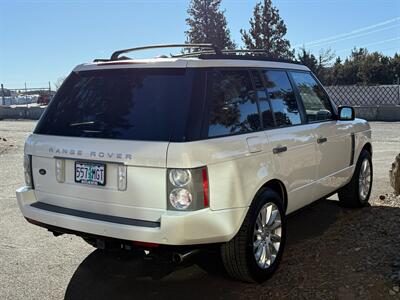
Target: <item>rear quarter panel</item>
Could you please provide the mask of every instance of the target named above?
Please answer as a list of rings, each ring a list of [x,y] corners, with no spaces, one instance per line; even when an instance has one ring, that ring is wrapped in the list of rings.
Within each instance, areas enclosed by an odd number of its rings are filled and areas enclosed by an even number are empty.
[[[248,207],[255,195],[262,185],[272,177],[273,161],[270,154],[266,151],[268,148],[267,141],[263,132],[241,135],[185,143],[171,143],[168,150],[167,163],[167,168],[194,168],[203,166],[207,166],[210,185],[210,209],[215,210]],[[256,153],[250,153],[246,140],[248,137],[258,137],[262,140],[261,151]]]

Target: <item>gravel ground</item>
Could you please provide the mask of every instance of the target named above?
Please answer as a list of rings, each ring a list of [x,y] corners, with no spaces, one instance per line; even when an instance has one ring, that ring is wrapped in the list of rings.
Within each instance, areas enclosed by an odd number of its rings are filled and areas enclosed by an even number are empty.
[[[374,139],[374,171],[375,179],[370,207],[359,210],[352,210],[339,207],[334,196],[327,201],[319,201],[288,218],[288,242],[280,269],[270,280],[261,285],[240,283],[222,277],[206,274],[196,266],[180,269],[156,281],[148,276],[160,277],[163,272],[162,266],[151,268],[132,258],[107,255],[86,245],[80,238],[69,236],[54,237],[43,229],[28,224],[19,212],[14,193],[15,189],[23,184],[22,162],[23,142],[36,123],[31,121],[0,121],[0,299],[171,299],[266,299],[272,297],[280,299],[400,299],[400,198],[390,194],[388,170],[396,154],[400,153],[400,123],[372,123]]]

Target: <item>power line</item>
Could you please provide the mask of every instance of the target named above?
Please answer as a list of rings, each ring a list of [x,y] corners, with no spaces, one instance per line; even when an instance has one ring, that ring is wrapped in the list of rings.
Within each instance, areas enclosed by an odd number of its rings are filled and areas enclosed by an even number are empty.
[[[400,37],[395,37],[397,38],[394,38],[383,40],[380,41],[367,44],[365,44],[359,47],[360,48],[364,48],[369,46],[380,45],[378,44],[383,44],[395,41],[400,40]],[[352,48],[346,48],[348,49],[342,49],[335,52],[340,52],[352,50]]]
[[[382,28],[359,34],[345,37],[327,42],[323,43],[315,44],[311,46],[308,46],[308,48],[320,47],[323,46],[336,43],[338,42],[356,38],[366,36],[375,33],[398,27],[400,26],[400,22],[399,24],[397,24]]]
[[[391,19],[371,25],[356,29],[349,32],[335,35],[325,38],[308,42],[304,43],[303,45],[312,46],[310,45],[318,44],[331,41],[332,40],[338,39],[353,35],[373,29],[389,24],[395,22],[400,21],[400,17],[396,17]],[[294,46],[296,47],[301,47],[302,45],[302,44],[298,45]]]

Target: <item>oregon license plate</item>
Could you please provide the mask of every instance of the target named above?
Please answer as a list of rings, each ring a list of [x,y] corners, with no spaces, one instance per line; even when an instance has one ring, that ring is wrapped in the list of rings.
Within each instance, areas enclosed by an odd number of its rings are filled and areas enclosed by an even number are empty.
[[[101,186],[105,186],[105,173],[106,171],[105,164],[98,163],[80,162],[75,162],[75,182],[84,184]]]

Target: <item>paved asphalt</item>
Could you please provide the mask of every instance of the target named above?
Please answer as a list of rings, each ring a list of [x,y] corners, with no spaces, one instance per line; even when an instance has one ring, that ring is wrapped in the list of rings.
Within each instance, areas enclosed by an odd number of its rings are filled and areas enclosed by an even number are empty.
[[[128,258],[108,256],[89,246],[79,238],[67,235],[55,237],[44,229],[28,224],[18,210],[14,190],[23,185],[22,158],[24,140],[36,124],[32,121],[0,121],[0,299],[145,299],[179,299],[183,298],[200,299],[223,299],[246,298],[245,294],[253,286],[235,282],[224,278],[206,274],[196,266],[176,271],[160,280],[154,280],[148,277],[149,272],[153,277],[162,273],[162,267],[147,271],[140,262]],[[389,167],[395,155],[400,152],[400,123],[387,123],[373,122],[372,126],[373,130],[375,180],[372,197],[377,197],[381,194],[390,192],[388,176]],[[308,221],[311,215],[322,223],[328,222],[326,216],[314,207],[298,214],[288,225],[289,229],[288,246],[303,239],[316,237],[318,229],[313,222]],[[272,291],[272,296],[277,296],[286,286],[281,286]],[[259,296],[271,296],[271,288],[267,294],[262,295],[262,287],[258,287]],[[285,269],[284,261],[281,270]]]

